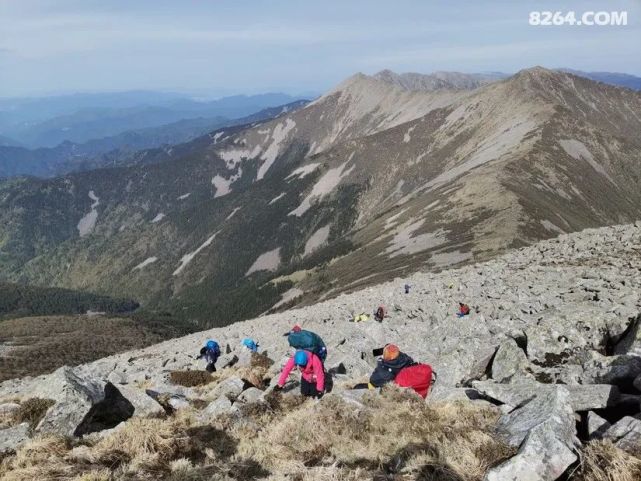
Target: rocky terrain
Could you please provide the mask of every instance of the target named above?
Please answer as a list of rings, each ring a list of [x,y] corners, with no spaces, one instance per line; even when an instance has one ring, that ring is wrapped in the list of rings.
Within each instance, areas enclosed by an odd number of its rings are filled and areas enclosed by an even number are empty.
[[[490,261],[438,273],[419,273],[303,308],[265,316],[110,357],[86,365],[60,368],[51,375],[6,381],[0,384],[0,411],[6,420],[0,435],[0,450],[6,453],[0,473],[6,479],[178,479],[350,479],[555,480],[636,480],[641,474],[641,222],[568,234],[514,251]],[[333,390],[320,401],[296,402],[294,375],[282,397],[270,389],[289,349],[282,335],[296,322],[324,337],[329,351],[326,366],[333,375]],[[432,364],[439,380],[425,402],[410,394],[386,390],[381,394],[350,389],[355,383],[365,380],[376,363],[371,350],[392,341],[417,360]],[[214,378],[199,371],[204,365],[194,358],[201,344],[211,337],[226,347]],[[383,321],[349,322],[355,314],[372,312],[383,303],[390,313]],[[262,356],[252,355],[239,346],[244,336],[259,340]],[[470,315],[460,319],[454,315],[460,301],[473,307]]]
[[[459,74],[398,75],[388,71],[372,76],[356,74],[313,102],[265,122],[221,129],[185,144],[138,152],[136,166],[97,170],[46,180],[19,180],[0,183],[0,277],[14,282],[86,290],[119,297],[132,297],[148,309],[166,311],[204,327],[220,326],[295,305],[306,305],[422,270],[434,271],[493,258],[500,253],[568,232],[640,219],[641,93],[536,66],[500,81]]]

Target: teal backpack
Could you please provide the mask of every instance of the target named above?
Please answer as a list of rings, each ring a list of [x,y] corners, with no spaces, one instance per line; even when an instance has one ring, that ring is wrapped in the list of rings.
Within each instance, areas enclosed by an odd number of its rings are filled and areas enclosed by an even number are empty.
[[[292,348],[305,350],[315,353],[323,362],[327,355],[327,349],[322,339],[316,334],[310,331],[304,330],[297,332],[290,332],[288,336],[288,343]]]

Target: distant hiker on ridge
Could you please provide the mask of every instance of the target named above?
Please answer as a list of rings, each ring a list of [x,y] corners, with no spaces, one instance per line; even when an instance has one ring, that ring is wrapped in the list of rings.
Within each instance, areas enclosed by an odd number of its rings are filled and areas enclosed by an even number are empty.
[[[205,346],[201,348],[200,352],[196,359],[200,359],[205,358],[207,362],[206,370],[211,373],[216,371],[215,363],[216,363],[221,353],[220,348],[217,342],[213,340],[208,340]]]
[[[295,325],[291,330],[284,334],[288,339],[289,345],[295,349],[309,351],[316,354],[323,364],[327,356],[327,350],[324,342],[318,334],[307,330],[303,330],[299,325]]]
[[[279,378],[276,388],[278,390],[283,388],[292,370],[296,367],[301,371],[300,390],[302,396],[321,398],[325,389],[325,376],[323,364],[318,356],[312,352],[303,350],[297,350],[295,354],[287,361]]]
[[[470,314],[470,308],[467,304],[461,303],[459,303],[459,310],[457,313],[457,317],[461,318]]]

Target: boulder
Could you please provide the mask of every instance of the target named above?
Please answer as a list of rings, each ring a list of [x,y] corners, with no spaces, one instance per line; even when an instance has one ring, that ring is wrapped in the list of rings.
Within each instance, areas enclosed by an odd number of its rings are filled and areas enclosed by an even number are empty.
[[[623,337],[615,347],[615,354],[624,354],[636,356],[641,356],[641,314],[633,320],[629,330]]]
[[[521,348],[517,345],[516,340],[509,339],[500,345],[494,357],[491,368],[491,378],[500,383],[509,382],[515,376],[523,374],[528,364],[527,356]]]
[[[246,404],[256,403],[263,402],[264,398],[264,392],[261,390],[254,387],[250,387],[250,388],[244,391],[237,397],[236,402]]]
[[[538,383],[534,381],[528,381],[512,384],[500,384],[489,381],[476,381],[472,383],[473,387],[486,396],[505,404],[517,406],[531,399],[539,393],[547,393],[555,390],[560,385]],[[584,411],[608,407],[616,405],[620,399],[620,394],[617,386],[607,385],[566,385],[565,387],[569,394],[571,405],[575,411]]]
[[[231,353],[222,354],[218,359],[216,363],[216,369],[222,369],[234,366],[238,360],[238,356],[233,352],[229,352]]]
[[[606,420],[592,411],[589,411],[586,416],[587,431],[588,439],[598,439],[602,438],[605,432],[610,428],[611,424]]]
[[[85,374],[80,375],[71,368],[66,366],[59,369],[49,376],[32,391],[34,396],[57,401],[47,412],[37,427],[37,432],[50,433],[71,436],[79,436],[93,432],[111,428],[131,417],[135,410],[133,405],[123,397],[119,390],[112,383],[89,377]]]
[[[617,447],[629,452],[637,452],[641,443],[641,421],[631,416],[626,416],[606,430],[603,436],[604,438],[612,440]]]
[[[232,403],[226,396],[222,396],[209,404],[205,409],[201,412],[200,417],[207,421],[216,417],[220,415],[225,414],[231,412],[232,407]]]
[[[175,411],[177,411],[189,408],[190,406],[188,399],[183,396],[177,395],[171,395],[167,400],[167,404]]]
[[[252,367],[253,352],[247,349],[243,348],[237,354],[237,361],[233,364],[238,367]]]
[[[520,446],[517,454],[503,463],[489,470],[485,477],[486,481],[552,481],[558,479],[577,458],[573,450],[578,442],[575,435],[575,420],[569,392],[563,387],[555,385],[555,388],[538,393],[534,398],[521,407],[501,417],[497,426],[498,434],[511,446]]]
[[[131,403],[134,408],[133,417],[156,417],[163,416],[165,412],[164,408],[154,399],[142,390],[132,386],[126,385],[119,385],[118,389],[124,398]]]
[[[4,403],[0,404],[0,417],[5,417],[10,416],[14,413],[20,409],[20,405],[16,403],[12,402],[6,402],[8,403]]]
[[[480,398],[480,394],[476,389],[468,388],[456,388],[441,386],[437,384],[432,388],[425,401],[431,402],[452,401],[463,401],[476,400]]]
[[[217,399],[221,397],[225,397],[234,402],[238,396],[242,393],[245,383],[241,378],[237,377],[231,377],[221,382],[213,388],[208,397],[213,399]]]
[[[584,360],[582,380],[584,384],[593,383],[599,383],[621,385],[627,386],[632,384],[637,377],[641,374],[641,357],[630,355],[626,355],[604,356],[596,352],[590,351],[588,359]]]
[[[1,455],[13,452],[22,444],[29,439],[30,428],[28,423],[23,423],[16,426],[0,430],[0,455]]]

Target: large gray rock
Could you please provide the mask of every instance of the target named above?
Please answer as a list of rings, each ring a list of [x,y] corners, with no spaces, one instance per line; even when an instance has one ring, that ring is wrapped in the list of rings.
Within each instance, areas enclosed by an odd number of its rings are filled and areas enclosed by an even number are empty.
[[[134,408],[133,417],[159,417],[165,414],[164,408],[154,399],[141,389],[128,385],[119,385],[118,389],[124,398],[131,403]]]
[[[37,432],[50,433],[71,436],[76,436],[113,427],[132,416],[134,412],[134,406],[124,398],[113,384],[90,377],[83,373],[79,373],[66,366],[57,370],[42,383],[34,389],[33,394],[40,398],[51,399],[57,402],[47,412],[36,428]]]
[[[442,402],[478,400],[480,396],[479,392],[475,389],[469,388],[455,388],[442,386],[438,385],[433,386],[426,399],[427,402]]]
[[[553,389],[539,394],[525,405],[501,417],[497,426],[498,433],[508,444],[519,447],[517,454],[500,465],[488,471],[485,480],[490,481],[553,481],[559,478],[577,458],[573,451],[578,442],[575,435],[575,422],[573,409],[570,402],[570,394],[564,387],[558,386]]]
[[[616,446],[626,451],[633,452],[638,451],[641,445],[641,421],[635,418],[628,416],[626,416],[613,425],[604,433],[603,437],[612,440]]]
[[[245,404],[258,403],[264,401],[264,392],[256,387],[251,387],[241,393],[237,398],[236,402]]]
[[[212,402],[201,412],[200,417],[206,421],[214,418],[223,414],[231,412],[232,407],[232,403],[227,397],[223,396]]]
[[[209,395],[210,398],[215,399],[222,397],[225,397],[234,402],[238,396],[242,393],[245,383],[241,378],[237,377],[233,377],[225,380],[221,382],[213,388]]]
[[[13,452],[26,441],[29,439],[29,433],[30,429],[28,423],[23,423],[16,426],[0,430],[0,455]]]
[[[6,402],[8,403],[4,403],[0,404],[0,418],[10,416],[14,413],[20,409],[20,405],[14,402]]]
[[[543,384],[532,381],[527,381],[511,384],[501,384],[490,381],[477,381],[472,383],[473,387],[486,396],[505,404],[517,406],[533,398],[538,394],[543,394],[555,391],[558,385]],[[564,388],[568,391],[571,405],[575,411],[584,411],[608,407],[616,405],[620,399],[620,394],[617,386],[607,385],[568,385]]]
[[[639,315],[632,321],[633,323],[628,333],[618,342],[615,348],[615,354],[624,354],[637,356],[641,356],[641,315]]]
[[[590,440],[594,439],[598,439],[602,438],[606,431],[610,428],[611,424],[606,420],[592,411],[589,411],[586,416],[587,430],[588,437]]]
[[[604,356],[596,352],[592,351],[583,363],[584,372],[582,377],[583,383],[599,383],[621,385],[630,385],[641,373],[641,357],[630,355]]]
[[[516,341],[512,339],[508,339],[500,345],[494,357],[491,368],[491,378],[500,383],[508,382],[513,378],[517,376],[523,376],[525,369],[528,365],[527,357],[523,350],[517,345]]]

